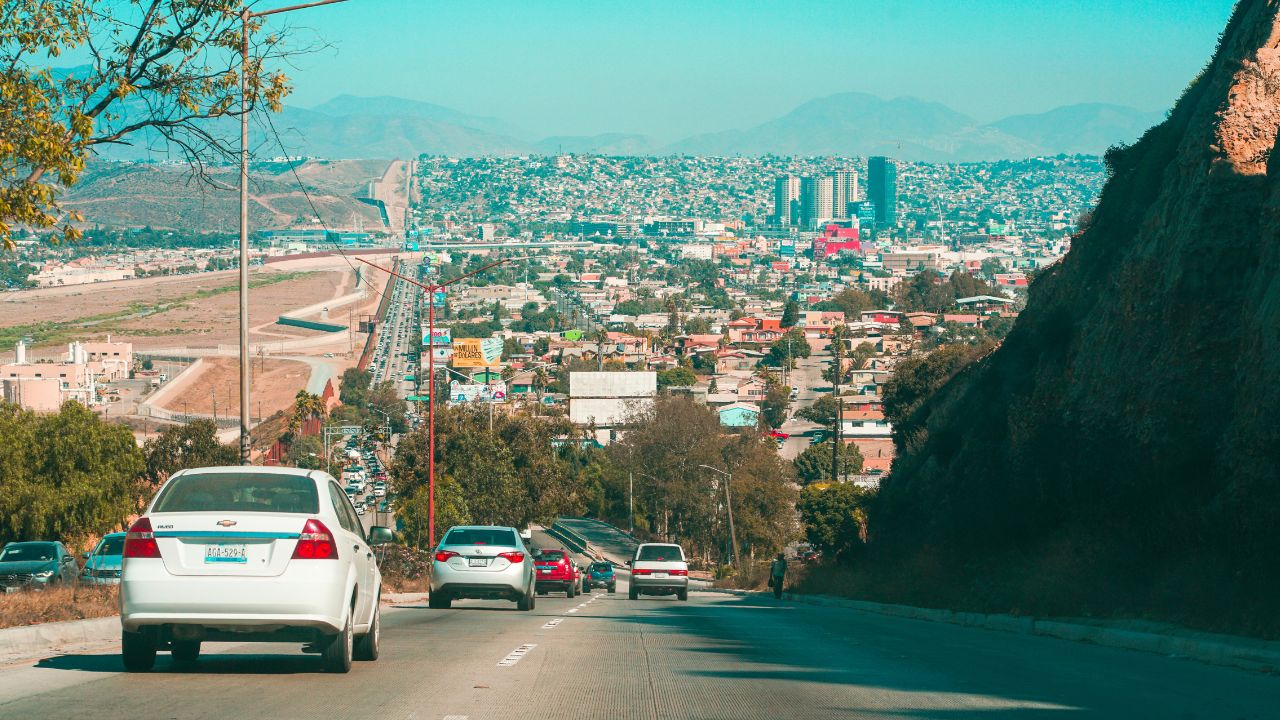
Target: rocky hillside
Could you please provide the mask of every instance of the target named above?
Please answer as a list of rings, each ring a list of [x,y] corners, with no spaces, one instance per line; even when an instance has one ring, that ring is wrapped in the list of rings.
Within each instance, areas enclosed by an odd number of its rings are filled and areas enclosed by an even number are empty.
[[[1280,121],[1280,0],[1241,0],[1210,65],[1190,86],[1168,117],[1132,146],[1108,155],[1112,175],[1093,215],[1063,262],[1033,285],[1027,309],[1002,347],[957,375],[899,427],[900,455],[883,490],[872,530],[880,547],[920,571],[920,582],[940,598],[958,584],[1000,606],[1036,612],[1137,614],[1280,637],[1280,374],[1280,153],[1274,153]]]

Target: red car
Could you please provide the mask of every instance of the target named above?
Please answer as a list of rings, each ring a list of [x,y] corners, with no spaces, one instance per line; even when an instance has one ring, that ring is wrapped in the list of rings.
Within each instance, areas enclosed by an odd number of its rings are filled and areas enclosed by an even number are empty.
[[[544,549],[534,557],[535,589],[537,594],[545,594],[549,592],[565,592],[567,597],[572,598],[577,595],[580,582],[578,570],[564,549]]]
[[[777,439],[785,440],[789,438],[789,434],[783,432],[779,430],[774,429],[769,432],[768,436],[772,438]]]

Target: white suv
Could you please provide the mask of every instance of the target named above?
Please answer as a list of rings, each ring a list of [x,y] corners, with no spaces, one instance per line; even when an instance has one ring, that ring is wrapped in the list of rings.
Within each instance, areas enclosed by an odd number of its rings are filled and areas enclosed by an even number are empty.
[[[688,566],[681,546],[675,544],[657,543],[645,543],[637,548],[634,558],[627,563],[630,569],[631,577],[629,584],[629,599],[636,600],[640,594],[668,595],[675,594],[682,602],[688,599]]]
[[[146,513],[133,524],[125,538],[121,587],[122,653],[126,669],[134,672],[152,669],[158,649],[169,648],[176,663],[196,661],[203,641],[305,643],[305,651],[322,653],[326,670],[347,673],[353,659],[376,660],[379,652],[381,577],[371,547],[392,541],[390,529],[371,527],[368,538],[344,490],[324,471],[280,467],[205,467],[178,472],[164,484]]]

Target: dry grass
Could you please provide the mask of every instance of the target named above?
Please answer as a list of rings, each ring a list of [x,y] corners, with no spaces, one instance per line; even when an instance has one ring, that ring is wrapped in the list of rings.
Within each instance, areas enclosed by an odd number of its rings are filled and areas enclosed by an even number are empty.
[[[118,589],[115,585],[65,587],[23,591],[0,595],[0,628],[22,626],[53,622],[112,616],[118,614]]]
[[[383,593],[423,593],[429,591],[430,583],[430,577],[425,575],[416,578],[388,577],[384,576]]]

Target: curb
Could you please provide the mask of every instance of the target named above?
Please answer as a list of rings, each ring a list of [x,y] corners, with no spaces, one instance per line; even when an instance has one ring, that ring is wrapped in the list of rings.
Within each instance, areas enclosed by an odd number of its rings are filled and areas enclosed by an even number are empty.
[[[998,614],[975,613],[862,601],[822,595],[798,595],[788,592],[785,599],[809,605],[843,608],[897,617],[958,625],[1010,633],[1039,636],[1196,660],[1207,664],[1270,673],[1280,672],[1280,642],[1188,631],[1178,634],[1143,631],[1107,625]],[[704,591],[746,597],[771,597],[771,593],[722,588],[705,588]]]
[[[380,602],[384,604],[390,604],[394,605],[423,602],[428,599],[429,593],[424,592],[418,593],[382,593],[380,597]]]
[[[26,626],[0,629],[0,656],[19,656],[47,652],[59,646],[83,643],[100,643],[119,640],[121,631],[119,615],[98,618],[48,623]]]

